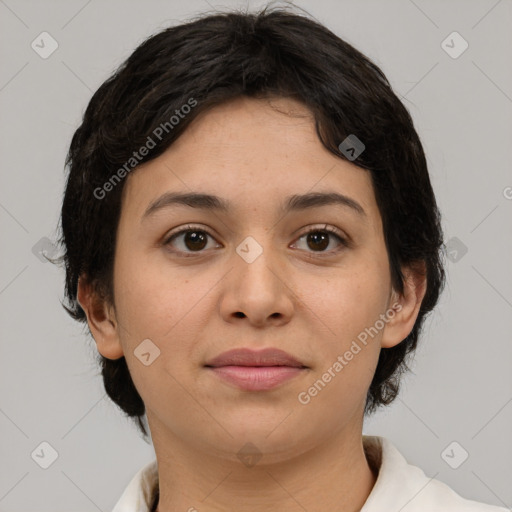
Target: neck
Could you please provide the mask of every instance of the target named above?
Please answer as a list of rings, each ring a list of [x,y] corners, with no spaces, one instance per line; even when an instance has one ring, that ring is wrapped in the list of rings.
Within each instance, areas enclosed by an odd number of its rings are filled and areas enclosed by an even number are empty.
[[[253,512],[268,511],[269,507],[284,512],[324,510],[342,510],[348,512],[360,512],[375,483],[378,470],[378,462],[365,453],[361,431],[350,436],[344,432],[318,446],[286,460],[263,464],[264,458],[252,466],[245,466],[238,461],[213,456],[189,446],[177,443],[167,452],[160,450],[160,446],[171,446],[159,442],[158,436],[153,438],[157,455],[160,493],[157,512],[197,511],[212,512],[230,510],[235,507],[240,512]]]

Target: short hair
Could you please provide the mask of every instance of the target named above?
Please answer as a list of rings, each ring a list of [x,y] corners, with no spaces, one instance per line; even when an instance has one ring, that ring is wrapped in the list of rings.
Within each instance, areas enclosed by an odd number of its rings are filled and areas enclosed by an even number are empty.
[[[443,263],[443,238],[439,212],[430,180],[423,149],[409,113],[392,89],[382,70],[360,52],[314,19],[279,8],[266,7],[258,12],[228,11],[203,15],[163,30],[144,40],[94,94],[72,139],[66,159],[69,169],[60,218],[62,233],[59,241],[64,250],[60,260],[65,262],[65,309],[76,320],[86,323],[86,315],[77,300],[78,278],[83,275],[99,295],[113,305],[113,271],[115,243],[125,177],[133,165],[133,153],[153,139],[155,146],[134,164],[150,161],[164,152],[199,114],[225,102],[242,96],[254,98],[282,97],[298,100],[314,115],[316,133],[323,146],[339,158],[352,161],[340,148],[340,143],[353,133],[366,147],[354,163],[369,172],[381,217],[393,288],[402,294],[404,281],[402,265],[426,270],[427,288],[414,327],[407,337],[394,347],[381,349],[375,373],[367,394],[364,413],[370,415],[378,406],[390,404],[397,397],[401,374],[408,369],[407,356],[415,350],[424,318],[435,306],[445,283]],[[145,406],[133,382],[124,356],[113,361],[98,354],[106,393],[139,427],[143,435],[148,436],[143,421]],[[185,104],[194,105],[176,123],[170,119]]]

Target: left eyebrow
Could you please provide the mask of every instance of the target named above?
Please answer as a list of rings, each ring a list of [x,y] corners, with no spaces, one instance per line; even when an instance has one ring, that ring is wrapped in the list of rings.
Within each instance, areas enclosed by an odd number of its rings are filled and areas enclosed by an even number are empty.
[[[166,192],[151,203],[146,209],[142,217],[142,221],[159,210],[177,205],[184,205],[192,208],[229,213],[231,210],[231,204],[226,200],[215,195],[202,193],[190,192],[185,193],[177,192]],[[315,192],[302,195],[293,195],[286,198],[280,209],[285,213],[332,205],[337,205],[342,206],[357,214],[358,216],[366,218],[366,213],[362,206],[355,200],[345,195],[334,192],[325,193],[319,192]]]
[[[355,200],[345,195],[334,192],[326,193],[316,192],[318,193],[310,193],[302,195],[293,195],[288,197],[283,208],[284,212],[299,211],[311,208],[333,205],[340,205],[349,208],[355,213],[362,217],[366,217],[366,213],[362,206]]]

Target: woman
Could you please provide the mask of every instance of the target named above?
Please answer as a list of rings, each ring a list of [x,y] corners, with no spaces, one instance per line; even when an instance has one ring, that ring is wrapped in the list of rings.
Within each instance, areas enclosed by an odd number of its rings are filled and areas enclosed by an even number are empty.
[[[445,277],[441,259],[443,240],[439,215],[422,147],[410,116],[377,66],[316,21],[279,9],[265,9],[258,14],[228,13],[208,16],[164,30],[145,41],[95,93],[72,140],[67,162],[70,170],[62,210],[62,243],[65,249],[67,310],[76,320],[86,322],[96,342],[107,395],[147,433],[146,418],[157,459],[137,472],[113,512],[342,510],[347,511],[495,511],[504,510],[464,499],[444,484],[408,464],[395,447],[383,437],[362,435],[363,417],[396,398],[407,355],[415,350],[424,318],[436,305]]]

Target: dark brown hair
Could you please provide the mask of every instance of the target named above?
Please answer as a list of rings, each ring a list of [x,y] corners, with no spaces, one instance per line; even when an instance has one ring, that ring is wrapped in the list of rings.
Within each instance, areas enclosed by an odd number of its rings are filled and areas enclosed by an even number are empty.
[[[267,6],[256,14],[236,11],[206,15],[164,30],[146,39],[94,94],[72,139],[66,161],[69,171],[61,213],[61,245],[64,249],[66,310],[75,319],[85,323],[87,317],[77,301],[77,284],[80,276],[85,276],[99,294],[113,304],[113,262],[124,179],[118,179],[104,195],[105,185],[113,176],[124,177],[129,170],[125,165],[151,136],[156,145],[136,163],[149,161],[164,152],[199,114],[219,104],[243,95],[256,98],[275,96],[292,98],[302,102],[314,115],[317,134],[323,145],[337,157],[347,159],[338,146],[351,133],[365,144],[365,149],[354,163],[369,171],[382,219],[393,287],[399,292],[403,291],[402,267],[424,262],[426,270],[427,290],[416,322],[408,337],[394,347],[381,350],[377,368],[367,395],[365,413],[372,413],[379,405],[391,403],[398,394],[400,374],[407,369],[406,356],[415,350],[425,316],[436,304],[445,280],[442,258],[443,237],[438,209],[430,181],[424,152],[410,115],[393,91],[382,71],[364,55],[316,21],[306,16]],[[98,354],[106,393],[125,413],[136,420],[143,434],[148,435],[143,423],[145,406],[133,383],[124,357],[111,361]],[[175,124],[169,119],[192,98],[197,104]],[[158,126],[166,126],[158,138],[153,135]]]

